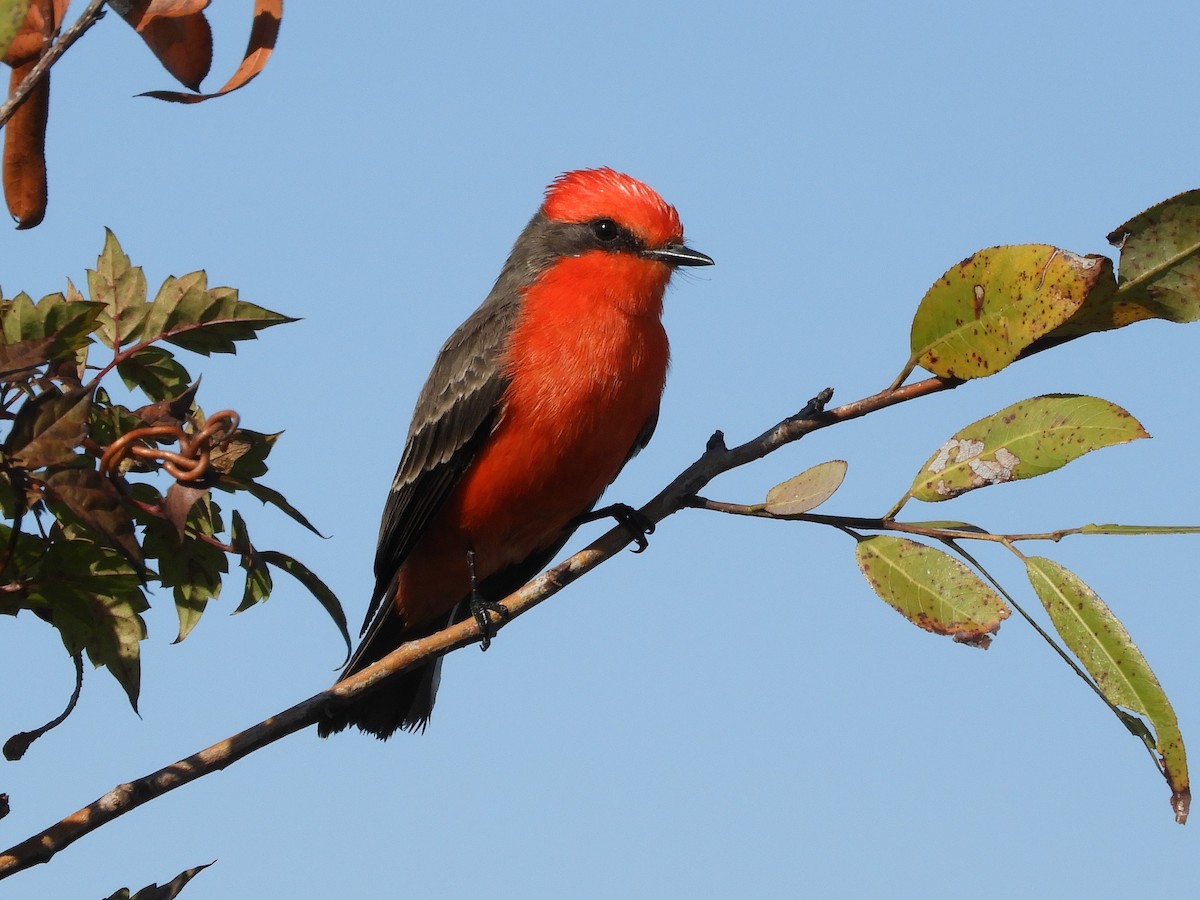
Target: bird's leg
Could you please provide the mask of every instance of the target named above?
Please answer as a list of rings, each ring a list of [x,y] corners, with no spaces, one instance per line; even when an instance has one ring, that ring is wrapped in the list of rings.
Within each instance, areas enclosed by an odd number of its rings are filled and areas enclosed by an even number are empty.
[[[493,630],[489,612],[497,614],[500,623],[506,622],[509,618],[509,611],[503,604],[485,599],[479,591],[476,577],[475,564],[475,554],[473,548],[467,548],[467,562],[471,588],[470,601],[470,611],[481,631],[482,637],[480,647],[481,651],[486,651],[490,646]]]
[[[609,517],[614,518],[618,524],[627,531],[636,544],[635,553],[640,553],[648,547],[647,535],[652,534],[656,524],[638,510],[624,503],[615,503],[608,506],[588,512],[576,517],[571,524],[575,526]]]

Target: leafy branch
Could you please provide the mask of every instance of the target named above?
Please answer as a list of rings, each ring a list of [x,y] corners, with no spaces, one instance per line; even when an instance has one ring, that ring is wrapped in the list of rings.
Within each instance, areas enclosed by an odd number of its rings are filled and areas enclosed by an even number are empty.
[[[147,636],[142,614],[149,606],[148,587],[169,588],[179,617],[179,642],[196,626],[208,602],[219,597],[232,557],[246,573],[240,611],[266,599],[272,591],[270,566],[297,577],[328,611],[349,646],[344,613],[328,587],[299,562],[277,551],[256,549],[237,510],[228,529],[212,491],[248,495],[273,505],[315,533],[315,527],[281,495],[259,481],[278,436],[246,430],[232,409],[206,416],[196,402],[198,385],[165,343],[203,355],[230,352],[262,329],[294,320],[240,299],[233,288],[209,287],[204,272],[168,278],[151,301],[142,269],[133,266],[110,231],[95,269],[87,271],[88,300],[68,281],[67,291],[34,301],[24,293],[0,302],[0,509],[10,524],[0,524],[0,575],[8,579],[0,598],[0,613],[16,616],[27,610],[56,629],[77,667],[83,653],[116,677],[136,710],[141,676],[139,643]],[[62,721],[74,706],[78,688],[66,712],[46,725],[18,735],[4,746],[8,759],[20,758],[33,740]],[[146,401],[137,407],[114,400],[105,382],[115,371],[129,395]],[[26,528],[31,511],[39,527],[35,533]]]
[[[248,43],[241,65],[223,86],[213,93],[199,93],[201,83],[208,75],[213,53],[212,31],[205,14],[206,0],[91,0],[75,22],[59,34],[69,0],[0,0],[0,60],[11,68],[8,97],[0,107],[0,128],[4,128],[3,183],[6,204],[19,229],[35,228],[45,216],[48,194],[45,149],[52,67],[75,42],[104,15],[104,6],[109,6],[134,29],[170,75],[190,91],[150,91],[142,95],[177,103],[196,103],[224,95],[244,86],[261,72],[272,53],[282,17],[282,0],[256,0]]]
[[[1200,318],[1200,192],[1190,192],[1145,211],[1109,236],[1122,250],[1119,282],[1111,260],[1038,245],[991,248],[953,267],[929,291],[914,316],[909,359],[890,388],[830,410],[828,388],[800,411],[732,449],[716,431],[700,456],[640,510],[655,525],[684,508],[801,521],[837,528],[854,539],[858,565],[877,594],[919,627],[985,649],[1015,607],[1146,746],[1171,788],[1176,821],[1185,822],[1190,796],[1184,745],[1170,703],[1146,661],[1116,616],[1078,576],[1049,559],[1022,554],[1017,545],[1030,540],[1057,541],[1069,535],[1195,533],[1196,526],[1087,525],[1034,534],[994,534],[968,522],[900,522],[895,518],[908,502],[945,502],[972,490],[1051,473],[1086,453],[1148,436],[1127,411],[1098,398],[1049,394],[1023,401],[968,425],[936,448],[892,510],[880,517],[822,515],[810,512],[835,494],[849,468],[842,460],[823,463],[774,488],[762,503],[737,504],[699,496],[712,480],[821,429],[959,386],[1065,341],[1153,317],[1182,322]],[[357,699],[389,678],[482,638],[471,618],[429,637],[405,644],[379,662],[296,706],[156,772],[116,789],[0,856],[0,878],[45,861],[69,844],[134,808],[319,721],[331,707]],[[142,345],[154,335],[183,347],[192,340],[168,326],[175,309],[211,308],[223,295],[192,275],[163,285],[163,309],[151,314],[136,302],[112,299],[92,321],[124,364],[154,348]],[[78,429],[79,390],[68,387],[20,401],[0,386],[0,407],[14,422],[3,460],[41,461]],[[622,550],[631,540],[624,528],[615,528],[503,600],[510,616],[491,627],[503,627]],[[1060,645],[962,545],[971,540],[1000,543],[1020,560]],[[195,499],[182,523],[183,533],[212,539],[222,530],[210,498]],[[145,384],[182,383],[170,359],[157,356],[142,361]],[[44,352],[42,334],[21,332],[5,372]],[[120,295],[138,281],[114,254],[102,281]],[[261,471],[235,465],[213,477],[238,490]],[[9,555],[16,571],[24,572],[27,536],[16,525]],[[153,511],[138,521],[148,545],[164,536]],[[218,545],[235,551],[249,546],[236,512],[231,539]],[[241,336],[262,318],[232,316],[222,322]],[[169,456],[129,455],[129,465],[160,464]],[[78,331],[90,312],[78,309],[61,317]],[[15,491],[6,509],[18,524],[24,510]],[[888,532],[902,532],[944,545],[959,558],[932,545]],[[269,442],[250,440],[246,456],[269,449]],[[935,376],[906,384],[917,365]],[[195,436],[204,424],[193,420],[182,433]],[[195,289],[209,301],[183,301]],[[270,552],[245,551],[267,562]],[[159,404],[173,402],[165,389]]]

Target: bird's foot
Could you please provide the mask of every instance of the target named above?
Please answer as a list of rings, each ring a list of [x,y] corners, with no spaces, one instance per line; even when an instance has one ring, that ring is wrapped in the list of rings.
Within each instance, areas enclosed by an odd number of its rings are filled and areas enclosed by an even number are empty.
[[[482,635],[480,646],[481,651],[486,651],[490,646],[491,640],[495,633],[492,620],[488,613],[494,613],[497,617],[497,624],[505,624],[510,618],[509,610],[501,603],[486,600],[477,593],[473,593],[470,602],[470,610],[472,615],[479,627]]]
[[[638,510],[627,504],[615,503],[600,509],[594,510],[577,517],[573,524],[578,525],[611,517],[628,532],[637,546],[632,552],[640,553],[648,547],[647,536],[655,531],[655,523]]]

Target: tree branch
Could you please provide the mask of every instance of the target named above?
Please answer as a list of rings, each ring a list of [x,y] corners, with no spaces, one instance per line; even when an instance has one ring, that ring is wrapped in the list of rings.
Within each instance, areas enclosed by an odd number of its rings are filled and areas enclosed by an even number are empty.
[[[91,0],[79,18],[65,30],[50,48],[43,54],[27,76],[0,107],[0,129],[6,124],[22,101],[45,76],[49,70],[75,41],[104,15],[103,8],[105,0]]]
[[[328,708],[349,702],[382,685],[389,678],[481,639],[480,629],[472,617],[433,635],[405,644],[368,668],[320,693],[248,729],[142,778],[121,785],[66,818],[0,854],[0,879],[46,861],[78,839],[131,810],[174,789],[227,766],[273,742],[317,723]],[[920,397],[957,387],[962,381],[931,378],[825,411],[823,407],[833,394],[827,388],[800,411],[750,441],[729,450],[720,431],[713,434],[703,454],[640,510],[654,524],[688,506],[691,497],[717,476],[758,459],[817,430]],[[633,539],[625,528],[617,526],[563,562],[546,571],[503,601],[509,612],[508,622],[533,608],[629,545]],[[507,624],[492,618],[493,632]]]

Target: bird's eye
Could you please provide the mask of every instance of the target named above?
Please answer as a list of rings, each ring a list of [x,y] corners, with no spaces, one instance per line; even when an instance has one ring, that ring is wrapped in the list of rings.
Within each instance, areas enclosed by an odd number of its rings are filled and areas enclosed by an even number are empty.
[[[613,220],[605,218],[597,220],[591,224],[592,231],[596,238],[602,242],[607,243],[614,241],[619,235],[620,229]]]

